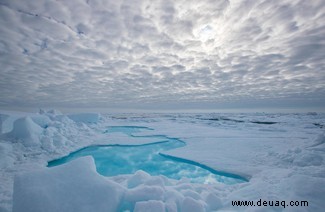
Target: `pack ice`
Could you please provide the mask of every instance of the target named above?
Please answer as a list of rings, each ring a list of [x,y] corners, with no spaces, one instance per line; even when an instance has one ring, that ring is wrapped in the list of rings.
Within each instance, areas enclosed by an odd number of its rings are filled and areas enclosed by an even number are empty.
[[[324,130],[325,114],[266,114],[262,113],[246,114],[102,114],[95,113],[79,114],[63,114],[55,110],[41,110],[38,114],[0,111],[0,211],[32,211],[152,211],[322,211],[325,207],[325,171],[324,161],[325,141]],[[248,182],[229,184],[218,182],[208,184],[191,182],[190,178],[172,179],[162,175],[153,175],[142,170],[108,177],[97,173],[95,160],[90,156],[80,157],[55,167],[46,167],[49,161],[60,158],[85,147],[99,145],[143,145],[158,142],[151,135],[162,135],[183,140],[187,145],[161,152],[165,155],[185,161],[191,161],[222,173],[228,173],[245,178]],[[261,199],[267,201],[308,201],[308,206],[233,206],[231,201],[246,200],[257,202]],[[137,126],[153,129],[145,131],[136,131],[129,134],[114,132],[105,133],[109,126]]]

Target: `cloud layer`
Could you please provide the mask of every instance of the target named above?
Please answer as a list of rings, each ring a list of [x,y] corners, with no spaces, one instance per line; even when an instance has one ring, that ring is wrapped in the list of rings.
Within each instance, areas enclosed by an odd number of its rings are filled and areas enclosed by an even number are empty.
[[[217,1],[209,0],[199,1],[193,0],[161,1],[139,0],[35,0],[31,1],[17,0],[0,0],[0,70],[0,106],[7,107],[13,106],[42,107],[54,106],[61,107],[125,107],[147,105],[155,106],[171,104],[180,105],[193,104],[197,106],[212,105],[252,105],[259,102],[281,101],[285,105],[295,104],[308,105],[316,103],[324,106],[325,98],[325,5],[323,0],[306,1],[302,0],[223,0]]]

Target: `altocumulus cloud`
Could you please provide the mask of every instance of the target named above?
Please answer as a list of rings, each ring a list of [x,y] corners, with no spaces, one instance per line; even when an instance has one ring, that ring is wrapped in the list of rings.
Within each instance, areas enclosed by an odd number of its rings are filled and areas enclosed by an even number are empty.
[[[325,38],[325,3],[321,0],[306,1],[302,0],[200,0],[156,0],[35,0],[31,1],[19,0],[0,0],[0,106],[42,107],[46,106],[67,107],[120,107],[148,105],[158,108],[168,104],[177,107],[184,105],[220,107],[234,105],[239,106],[267,105],[278,102],[283,106],[301,106],[324,105],[325,93]]]

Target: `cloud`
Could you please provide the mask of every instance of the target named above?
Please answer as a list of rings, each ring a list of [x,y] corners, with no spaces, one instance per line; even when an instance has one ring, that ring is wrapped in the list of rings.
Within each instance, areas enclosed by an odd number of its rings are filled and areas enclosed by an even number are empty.
[[[324,3],[320,0],[310,2],[302,1],[277,0],[273,1],[255,0],[190,1],[186,0],[169,1],[129,0],[77,0],[65,1],[43,0],[32,1],[14,0],[0,0],[0,90],[0,106],[45,107],[55,106],[62,107],[128,107],[132,104],[137,107],[176,105],[187,105],[217,107],[234,105],[238,107],[278,100],[285,105],[297,106],[302,105],[325,104],[320,99],[325,99],[325,69],[324,20],[323,13]]]

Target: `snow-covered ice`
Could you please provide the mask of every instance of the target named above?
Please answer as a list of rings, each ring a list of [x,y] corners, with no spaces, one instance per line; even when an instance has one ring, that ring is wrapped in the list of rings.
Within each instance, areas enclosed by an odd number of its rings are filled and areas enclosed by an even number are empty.
[[[76,122],[91,123],[97,123],[99,121],[100,115],[97,113],[85,113],[81,114],[72,114],[68,115],[69,118]]]
[[[92,157],[85,157],[62,166],[47,170],[42,170],[21,174],[16,176],[14,182],[13,211],[27,211],[42,212],[46,211],[50,212],[63,211],[79,211],[83,212],[92,211],[117,211],[120,202],[124,193],[124,188],[118,184],[98,174],[97,174]]]
[[[228,210],[255,211],[265,210],[276,211],[322,211],[325,206],[325,168],[324,164],[325,138],[324,134],[325,114],[267,114],[261,113],[247,114],[96,114],[96,113],[65,115],[57,111],[41,111],[37,114],[2,111],[0,117],[0,211],[203,211]],[[48,161],[60,158],[83,147],[98,145],[140,145],[153,143],[162,140],[152,135],[159,135],[182,140],[187,145],[163,151],[168,156],[196,162],[212,169],[241,176],[250,181],[231,185],[218,182],[207,184],[194,183],[187,179],[172,179],[162,175],[155,176],[138,169],[134,173],[105,177],[98,173],[92,156],[81,157],[56,167],[47,167]],[[231,201],[238,200],[255,200],[308,201],[308,207],[281,207],[276,206],[260,207],[240,207],[232,206]],[[113,126],[142,126],[153,130],[136,130],[126,134],[107,129]]]

